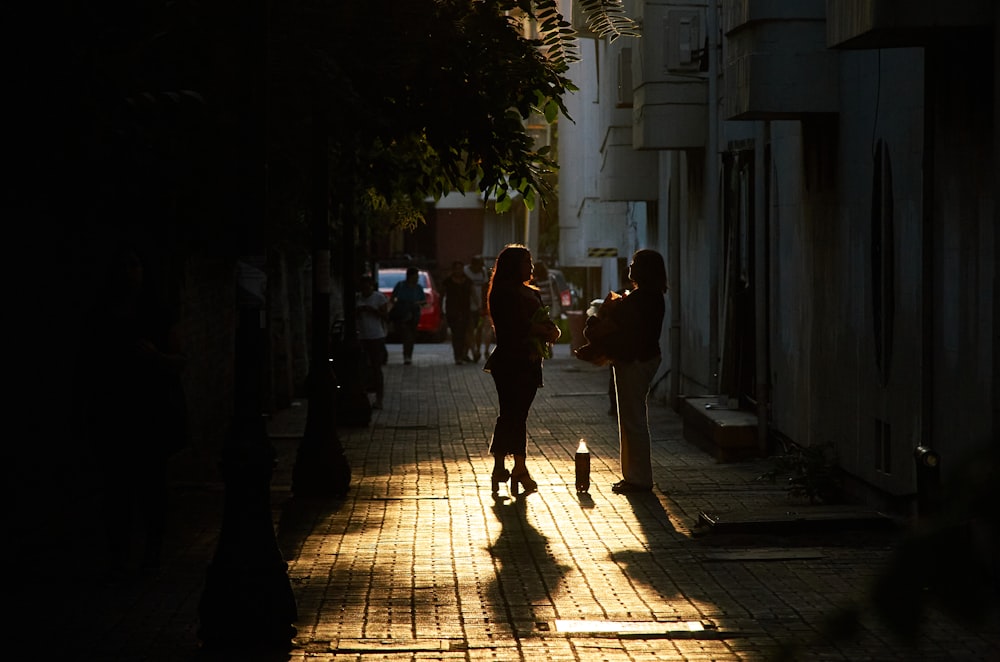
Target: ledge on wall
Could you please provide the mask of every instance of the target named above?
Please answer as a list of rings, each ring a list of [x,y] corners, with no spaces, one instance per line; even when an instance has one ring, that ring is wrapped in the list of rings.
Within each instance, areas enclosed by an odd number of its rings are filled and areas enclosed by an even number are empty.
[[[710,454],[720,463],[731,462],[760,456],[757,440],[757,416],[749,412],[720,405],[718,396],[690,397],[678,397],[678,412],[683,421],[683,433],[686,440],[698,446]]]

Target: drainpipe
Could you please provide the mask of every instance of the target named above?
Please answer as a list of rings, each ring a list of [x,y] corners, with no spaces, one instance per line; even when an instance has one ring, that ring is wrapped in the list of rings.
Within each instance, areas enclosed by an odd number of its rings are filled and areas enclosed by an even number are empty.
[[[719,210],[718,166],[719,126],[718,95],[719,60],[718,55],[718,0],[712,0],[709,5],[706,23],[708,37],[708,128],[705,165],[706,175],[705,183],[706,205],[706,217],[713,250],[710,258],[713,262],[710,270],[713,279],[710,288],[711,311],[709,349],[711,382],[708,387],[710,391],[718,394],[720,386],[719,364],[721,340],[719,336],[720,317],[719,284],[721,280],[720,271],[724,262],[720,259],[721,241]]]
[[[995,435],[1000,429],[1000,336],[997,332],[996,325],[1000,319],[1000,273],[994,271],[993,290],[994,294],[993,299],[994,340],[993,345],[993,374],[992,383],[993,429]],[[993,84],[994,96],[994,114],[1000,106],[1000,4],[996,4],[994,16],[994,80]],[[994,191],[1000,191],[1000,130],[995,113],[993,129],[994,140],[993,153],[993,163],[995,184]],[[994,255],[1000,255],[1000,234],[994,226]]]
[[[664,161],[668,164],[669,180],[667,197],[668,205],[668,277],[671,315],[669,331],[669,349],[671,358],[670,375],[670,390],[671,406],[676,410],[681,390],[682,359],[680,337],[681,317],[680,238],[680,191],[679,152],[675,151],[664,152]]]
[[[929,464],[921,461],[921,457],[925,460],[937,455],[921,452],[921,448],[931,448],[935,445],[934,394],[934,368],[935,364],[934,335],[935,308],[934,301],[935,275],[936,271],[935,254],[934,190],[936,162],[934,158],[934,147],[935,135],[934,128],[936,107],[934,77],[925,75],[922,166],[923,184],[921,227],[922,272],[921,301],[922,312],[921,329],[921,361],[922,365],[921,386],[921,404],[920,441],[915,453],[917,468],[918,507],[927,512],[926,494],[922,494],[921,467]],[[939,472],[939,461],[935,459],[932,466]]]
[[[769,283],[767,201],[767,165],[766,152],[769,142],[770,122],[762,121],[757,123],[754,154],[754,249],[755,253],[754,294],[756,353],[757,415],[757,430],[758,452],[761,457],[767,457],[771,389],[769,380],[768,305]]]

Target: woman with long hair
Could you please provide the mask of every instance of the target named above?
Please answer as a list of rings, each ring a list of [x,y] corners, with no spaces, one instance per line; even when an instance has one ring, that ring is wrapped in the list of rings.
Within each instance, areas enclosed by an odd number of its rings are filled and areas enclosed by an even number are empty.
[[[557,341],[561,331],[549,317],[543,305],[538,289],[531,284],[533,265],[530,251],[521,244],[508,244],[498,255],[488,286],[487,305],[497,344],[483,368],[493,376],[499,403],[499,412],[489,450],[495,459],[491,479],[492,495],[498,495],[499,484],[511,479],[510,494],[518,494],[518,484],[528,493],[537,490],[537,483],[531,478],[526,465],[527,418],[538,388],[542,386],[542,363],[549,345]],[[505,468],[505,457],[513,456],[514,466],[510,471]]]

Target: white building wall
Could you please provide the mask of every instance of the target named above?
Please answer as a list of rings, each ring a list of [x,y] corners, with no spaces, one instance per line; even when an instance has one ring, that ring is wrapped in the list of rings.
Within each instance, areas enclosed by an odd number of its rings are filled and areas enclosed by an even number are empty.
[[[634,40],[623,38],[610,45],[606,40],[582,38],[577,41],[581,60],[571,65],[568,75],[580,90],[565,99],[572,122],[564,117],[559,119],[559,205],[560,227],[559,262],[561,266],[596,268],[600,270],[601,293],[619,287],[618,261],[588,255],[590,248],[617,249],[617,258],[626,259],[639,247],[645,247],[650,235],[646,201],[657,199],[657,152],[639,153],[624,143],[630,140],[632,115],[630,107],[618,107],[619,54]],[[563,15],[572,20],[571,2],[563,2]]]
[[[560,164],[559,179],[559,207],[560,229],[559,259],[560,265],[589,266],[586,261],[588,238],[586,229],[601,219],[601,206],[598,199],[597,177],[599,170],[599,155],[594,145],[599,119],[599,95],[596,51],[597,43],[594,39],[579,39],[578,44],[581,60],[570,65],[568,76],[579,89],[566,97],[565,103],[571,119],[559,117],[558,159]],[[563,10],[567,14],[569,2],[565,2]]]

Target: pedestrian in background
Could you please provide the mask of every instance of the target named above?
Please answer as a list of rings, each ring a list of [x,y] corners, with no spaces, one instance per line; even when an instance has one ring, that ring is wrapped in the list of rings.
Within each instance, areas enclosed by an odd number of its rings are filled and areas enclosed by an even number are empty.
[[[385,323],[388,313],[388,299],[375,288],[374,279],[370,276],[363,276],[360,281],[356,305],[358,337],[367,360],[367,371],[369,391],[373,393],[375,398],[372,408],[379,410],[383,408],[384,388],[384,377],[382,367],[387,362],[386,333]]]
[[[187,411],[180,375],[185,364],[176,317],[160,300],[159,293],[151,284],[137,250],[122,247],[111,258],[103,286],[84,320],[80,369],[77,378],[83,406],[85,431],[94,451],[101,477],[102,513],[108,547],[105,572],[110,579],[122,579],[128,574],[133,546],[141,550],[140,567],[143,572],[155,572],[161,564],[168,502],[168,461],[189,442]]]
[[[426,302],[426,294],[419,281],[419,269],[415,267],[408,267],[406,273],[406,278],[395,285],[390,298],[390,318],[396,326],[397,332],[401,340],[403,353],[404,365],[411,365],[421,311]]]
[[[542,261],[538,261],[534,266],[532,284],[537,287],[544,306],[547,307],[551,315],[556,312],[555,302],[558,297],[546,264]]]
[[[509,244],[498,255],[489,283],[487,297],[488,309],[497,344],[484,366],[484,370],[492,375],[498,396],[499,410],[489,450],[495,459],[491,479],[492,495],[497,496],[499,484],[511,479],[510,492],[516,495],[519,485],[528,493],[537,490],[537,483],[531,478],[526,464],[527,418],[538,388],[543,386],[542,366],[546,345],[557,341],[560,335],[559,327],[546,315],[538,289],[531,284],[533,265],[530,251],[521,244]],[[513,456],[514,466],[509,472],[505,466],[505,457]]]
[[[472,363],[472,359],[468,354],[467,342],[468,330],[471,324],[471,310],[473,295],[473,285],[471,280],[465,275],[464,264],[457,260],[452,262],[451,273],[442,282],[440,288],[446,321],[449,327],[454,361],[456,365],[462,365],[467,362]]]
[[[618,415],[621,465],[623,479],[612,486],[612,491],[619,494],[651,491],[653,485],[651,447],[648,418],[648,396],[651,382],[661,362],[660,337],[665,310],[664,294],[667,289],[667,278],[662,254],[650,249],[641,249],[633,255],[627,276],[633,286],[609,312],[620,334],[610,357],[614,374]]]
[[[475,255],[464,269],[466,275],[473,283],[473,294],[470,304],[471,319],[467,336],[467,345],[472,354],[473,361],[478,363],[483,354],[483,349],[488,349],[489,341],[488,335],[485,339],[486,347],[484,348],[484,333],[489,334],[488,326],[487,309],[485,296],[489,278],[489,272],[485,267],[482,255]]]

